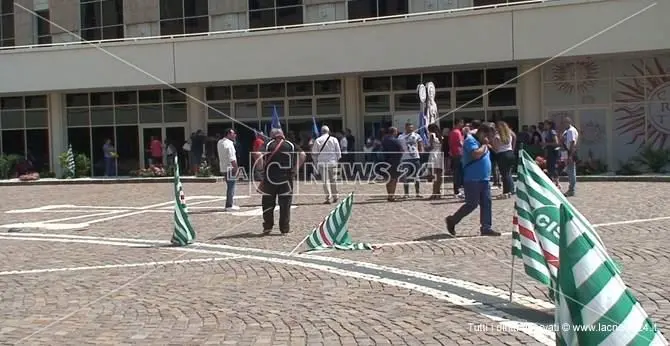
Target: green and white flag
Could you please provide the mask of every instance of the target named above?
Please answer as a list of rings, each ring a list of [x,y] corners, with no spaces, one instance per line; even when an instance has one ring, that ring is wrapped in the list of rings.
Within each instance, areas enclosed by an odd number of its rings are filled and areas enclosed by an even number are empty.
[[[370,244],[364,243],[353,243],[348,231],[348,224],[352,213],[353,201],[353,193],[351,193],[338,204],[324,219],[320,224],[313,229],[310,236],[305,240],[309,251],[329,249],[348,250],[371,250],[376,248]]]
[[[555,319],[557,330],[557,345],[571,346],[576,345],[592,346],[599,345],[613,346],[636,345],[668,345],[667,341],[649,318],[646,313],[622,280],[614,263],[600,243],[593,236],[593,231],[585,227],[567,205],[560,205],[560,224],[561,234],[559,248],[559,266],[557,282],[557,292]]]
[[[525,272],[531,277],[551,288],[557,276],[559,257],[559,206],[565,205],[575,217],[576,222],[588,232],[594,240],[602,244],[600,239],[589,222],[575,209],[536,163],[524,150],[520,150],[517,176],[514,226],[512,245],[512,254],[523,260]],[[553,295],[550,289],[550,297]]]
[[[193,243],[195,239],[195,232],[190,222],[187,207],[185,203],[185,197],[180,179],[178,158],[175,155],[174,186],[175,205],[173,221],[174,221],[174,229],[171,243],[178,246],[184,246]]]
[[[75,159],[71,144],[70,144],[67,151],[66,155],[67,163],[67,168],[69,175],[67,176],[74,178],[76,175],[76,166]]]

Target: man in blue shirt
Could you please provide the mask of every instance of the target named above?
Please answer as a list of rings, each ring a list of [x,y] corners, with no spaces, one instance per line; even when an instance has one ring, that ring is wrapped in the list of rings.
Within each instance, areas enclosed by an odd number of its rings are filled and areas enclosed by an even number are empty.
[[[399,179],[400,173],[399,168],[404,151],[403,145],[402,144],[397,137],[398,135],[398,129],[394,127],[390,127],[381,142],[381,149],[383,153],[385,163],[388,169],[388,179],[386,185],[387,195],[387,199],[390,203],[396,201],[395,193],[398,177]]]
[[[461,220],[472,212],[479,206],[480,208],[480,231],[482,236],[500,236],[500,233],[492,230],[492,206],[490,186],[491,166],[489,142],[495,133],[493,127],[487,124],[482,124],[474,135],[470,133],[465,139],[463,145],[462,166],[463,164],[463,177],[465,197],[465,203],[452,215],[445,218],[447,230],[452,236],[455,236],[455,227]]]

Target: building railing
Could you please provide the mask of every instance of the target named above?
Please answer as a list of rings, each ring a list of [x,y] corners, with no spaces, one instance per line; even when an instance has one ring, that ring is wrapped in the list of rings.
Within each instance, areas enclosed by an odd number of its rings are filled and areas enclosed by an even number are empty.
[[[138,42],[150,40],[183,38],[196,37],[205,37],[273,31],[281,31],[299,28],[321,27],[345,24],[376,22],[383,20],[396,19],[412,19],[416,17],[450,14],[479,10],[494,9],[522,5],[539,4],[547,2],[553,2],[557,0],[526,0],[487,5],[444,10],[421,12],[379,17],[374,17],[358,19],[351,19],[312,23],[307,23],[284,26],[255,28],[208,32],[171,35],[154,36],[132,37],[91,41],[77,41],[43,44],[26,45],[5,47],[0,47],[0,52],[9,50],[22,49],[30,49],[50,47],[60,47],[77,46],[89,44],[100,44],[126,42]]]

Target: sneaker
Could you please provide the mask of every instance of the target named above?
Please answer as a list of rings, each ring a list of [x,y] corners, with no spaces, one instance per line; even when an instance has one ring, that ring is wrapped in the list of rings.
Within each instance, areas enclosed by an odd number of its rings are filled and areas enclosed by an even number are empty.
[[[480,232],[480,235],[483,236],[492,236],[497,237],[501,236],[501,233],[491,230],[487,231],[484,231]]]
[[[460,192],[455,196],[460,199],[465,199],[465,196],[463,192]]]
[[[566,191],[568,192],[564,193],[564,196],[567,197],[571,197],[575,196],[575,192],[573,191]]]
[[[453,237],[455,237],[455,225],[456,225],[453,220],[452,216],[448,216],[445,218],[445,222],[448,233]]]
[[[226,211],[236,211],[241,209],[239,208],[241,207],[237,206],[234,205],[230,207],[226,207],[225,210]]]
[[[264,228],[262,232],[262,235],[268,235],[272,232],[272,228]]]

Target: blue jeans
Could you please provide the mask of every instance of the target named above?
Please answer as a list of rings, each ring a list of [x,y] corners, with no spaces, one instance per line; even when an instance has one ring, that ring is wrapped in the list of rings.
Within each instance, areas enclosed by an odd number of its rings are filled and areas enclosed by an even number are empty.
[[[116,175],[115,164],[115,159],[111,157],[107,157],[104,159],[105,163],[105,176],[110,177],[114,176]]]
[[[226,198],[225,207],[228,208],[232,207],[234,199],[235,193],[236,180],[233,178],[226,178],[226,187],[227,185]]]
[[[573,193],[575,192],[576,178],[576,165],[575,160],[572,160],[571,162],[567,164],[566,169],[567,174],[569,183],[568,192]]]
[[[457,224],[465,217],[474,211],[479,205],[480,209],[480,231],[483,233],[492,231],[492,206],[490,186],[490,181],[465,181],[464,183],[465,203],[456,211],[452,217],[454,222]]]

